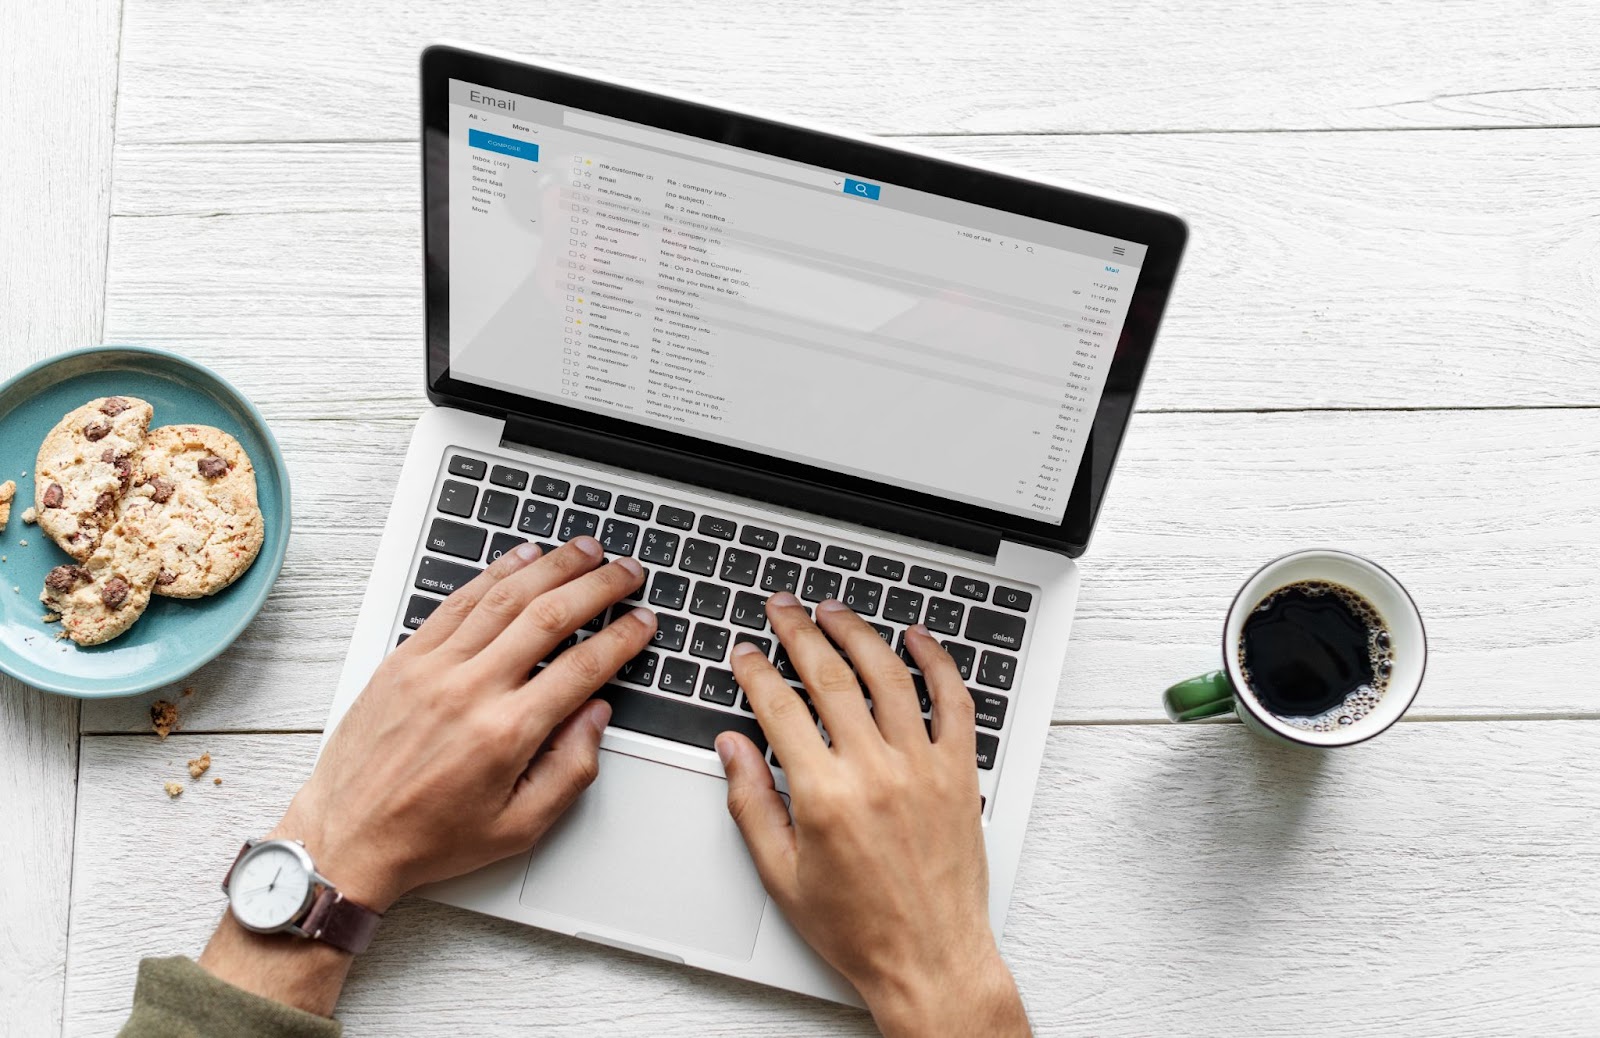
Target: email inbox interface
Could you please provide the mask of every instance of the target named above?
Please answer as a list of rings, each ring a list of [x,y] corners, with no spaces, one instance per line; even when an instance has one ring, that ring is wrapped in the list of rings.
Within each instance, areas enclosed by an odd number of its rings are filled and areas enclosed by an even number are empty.
[[[451,368],[457,378],[1046,521],[1061,520],[1144,255],[1143,246],[662,131],[453,81],[449,128]]]

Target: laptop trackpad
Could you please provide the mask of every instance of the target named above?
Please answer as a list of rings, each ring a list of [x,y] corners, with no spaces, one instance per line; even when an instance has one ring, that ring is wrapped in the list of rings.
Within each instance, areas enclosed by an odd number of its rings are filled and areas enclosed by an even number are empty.
[[[519,900],[526,906],[739,960],[750,959],[767,897],[727,807],[725,780],[613,751],[602,750],[598,778],[535,849]]]

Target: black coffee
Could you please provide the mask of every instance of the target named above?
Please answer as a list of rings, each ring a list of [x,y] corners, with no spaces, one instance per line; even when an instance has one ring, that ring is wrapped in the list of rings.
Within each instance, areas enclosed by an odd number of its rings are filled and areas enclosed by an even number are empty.
[[[1386,689],[1393,662],[1389,630],[1376,608],[1355,590],[1331,582],[1305,581],[1278,588],[1261,601],[1244,621],[1240,645],[1240,662],[1249,690],[1268,711],[1296,727],[1322,731],[1354,723],[1376,706]]]

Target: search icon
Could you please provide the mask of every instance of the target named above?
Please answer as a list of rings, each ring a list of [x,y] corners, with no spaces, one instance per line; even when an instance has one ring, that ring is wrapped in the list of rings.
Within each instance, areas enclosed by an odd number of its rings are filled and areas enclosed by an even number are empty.
[[[1026,250],[1029,254],[1033,254],[1035,249],[1031,246],[1027,246]]]
[[[881,190],[879,185],[850,178],[845,178],[843,186],[844,193],[853,194],[877,201]]]

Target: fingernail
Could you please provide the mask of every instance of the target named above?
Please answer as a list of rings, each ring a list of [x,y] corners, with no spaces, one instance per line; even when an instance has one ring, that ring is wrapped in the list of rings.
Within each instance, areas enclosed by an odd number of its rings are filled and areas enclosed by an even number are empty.
[[[735,644],[731,652],[731,657],[736,657],[753,653],[759,653],[764,655],[759,646],[751,642],[746,641]]]
[[[636,577],[642,576],[643,572],[642,566],[634,559],[629,557],[624,557],[616,560],[616,565]]]
[[[569,542],[582,552],[592,557],[598,557],[603,553],[603,549],[599,542],[593,538],[585,535],[576,538]]]
[[[631,610],[629,615],[634,619],[647,624],[653,627],[656,622],[656,614],[650,608],[640,606]]]
[[[518,558],[524,561],[530,561],[538,557],[541,550],[537,544],[532,542],[528,542],[518,546],[515,550],[515,553]]]
[[[602,734],[611,717],[611,705],[603,700],[593,700],[589,706],[586,719],[596,732]]]
[[[829,598],[819,602],[816,609],[819,613],[823,612],[832,613],[849,609],[846,605],[838,600]]]
[[[719,737],[715,742],[715,747],[717,754],[726,770],[729,766],[733,758],[733,752],[730,740]]]
[[[908,629],[908,634],[914,634],[921,637],[932,638],[931,634],[923,624],[918,623]]]
[[[792,593],[786,592],[780,592],[771,596],[767,601],[767,606],[785,608],[799,605],[799,601]]]

